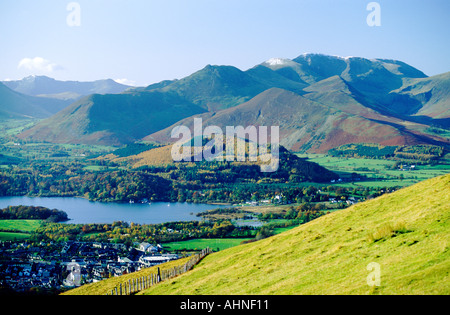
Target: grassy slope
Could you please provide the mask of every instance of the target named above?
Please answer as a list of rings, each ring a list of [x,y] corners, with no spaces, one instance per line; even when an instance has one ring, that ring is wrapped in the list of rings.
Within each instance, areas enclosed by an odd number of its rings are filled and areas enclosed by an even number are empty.
[[[147,290],[145,294],[165,295],[200,294],[206,295],[265,294],[450,294],[449,218],[450,214],[450,174],[423,182],[395,193],[378,198],[323,217],[287,232],[258,242],[232,248],[208,256],[191,272]],[[381,286],[376,288],[369,287],[366,280],[370,273],[366,267],[373,262],[379,263],[381,267]]]
[[[90,95],[79,100],[50,118],[42,121],[33,127],[24,131],[18,137],[24,139],[30,139],[55,143],[118,145],[132,143],[150,134],[167,127],[186,117],[206,111],[174,94],[151,91],[150,92],[100,95]]]

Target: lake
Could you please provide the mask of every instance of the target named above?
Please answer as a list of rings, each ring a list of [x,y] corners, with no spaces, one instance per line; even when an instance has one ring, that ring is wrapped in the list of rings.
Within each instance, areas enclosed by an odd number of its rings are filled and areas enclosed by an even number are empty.
[[[155,224],[168,222],[189,221],[198,221],[202,219],[196,216],[196,214],[204,211],[227,207],[222,205],[197,204],[179,203],[156,202],[149,204],[110,203],[92,202],[82,198],[66,197],[44,198],[36,197],[0,197],[0,210],[10,206],[16,206],[20,205],[29,206],[40,206],[52,209],[57,209],[66,212],[71,220],[67,222],[72,224],[105,223],[112,223],[116,221],[132,222],[138,224]]]

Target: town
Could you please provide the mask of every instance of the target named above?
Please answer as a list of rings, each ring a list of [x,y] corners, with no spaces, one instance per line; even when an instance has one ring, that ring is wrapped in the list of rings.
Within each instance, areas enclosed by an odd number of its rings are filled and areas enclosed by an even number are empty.
[[[59,243],[55,242],[42,242],[37,245],[24,241],[22,242],[0,242],[0,287],[8,293],[16,292],[22,294],[56,294],[77,286],[100,281],[112,277],[116,277],[180,258],[177,254],[166,253],[160,245],[152,245],[146,242],[136,243],[129,247],[123,244],[71,241]],[[79,281],[74,283],[71,279],[72,268],[75,264],[79,273]]]

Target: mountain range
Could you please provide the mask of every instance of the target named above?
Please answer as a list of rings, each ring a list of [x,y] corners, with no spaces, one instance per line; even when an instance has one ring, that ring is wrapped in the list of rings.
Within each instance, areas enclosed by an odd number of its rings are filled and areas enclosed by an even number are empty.
[[[0,82],[0,120],[9,119],[39,118],[47,118],[61,110],[70,104],[70,102],[55,99],[31,96],[19,93],[12,90]]]
[[[17,81],[3,81],[2,83],[14,91],[27,95],[41,97],[52,98],[69,101],[73,102],[84,96],[95,94],[119,94],[132,87],[126,85],[120,84],[111,79],[92,81],[94,82],[64,81],[56,80],[46,76],[36,76],[32,75]]]
[[[30,76],[21,80],[0,82],[0,119],[36,118],[40,119],[49,117],[57,113],[82,97],[96,93],[100,94],[115,93],[120,93],[131,87],[125,85],[119,84],[112,80],[100,80],[92,82],[60,81],[44,76]]]
[[[364,142],[391,145],[436,144],[448,146],[450,140],[428,131],[431,126],[450,129],[450,72],[431,77],[403,62],[394,60],[331,56],[319,54],[304,54],[294,59],[273,58],[246,71],[230,66],[218,66],[210,65],[180,80],[164,81],[146,87],[129,89],[119,94],[93,95],[85,96],[58,113],[22,133],[19,137],[26,139],[59,143],[77,143],[121,145],[139,141],[171,142],[170,132],[174,126],[181,125],[192,126],[193,117],[203,117],[204,125],[231,126],[280,126],[281,144],[289,149],[320,153],[343,144]]]

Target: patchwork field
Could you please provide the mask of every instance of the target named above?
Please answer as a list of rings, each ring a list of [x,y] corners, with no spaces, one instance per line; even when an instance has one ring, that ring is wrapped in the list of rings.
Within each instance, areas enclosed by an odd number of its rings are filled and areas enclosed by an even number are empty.
[[[0,241],[4,241],[21,240],[26,239],[30,237],[30,233],[34,231],[42,225],[42,221],[38,220],[0,220]]]
[[[348,158],[334,157],[328,155],[318,154],[296,154],[300,157],[305,158],[339,174],[343,178],[349,177],[351,173],[355,172],[368,177],[367,181],[340,184],[340,185],[350,187],[354,186],[373,187],[407,187],[422,181],[450,173],[450,164],[424,165],[415,165],[414,170],[410,170],[405,164],[404,171],[398,168],[394,168],[396,162],[391,160],[381,159]]]

